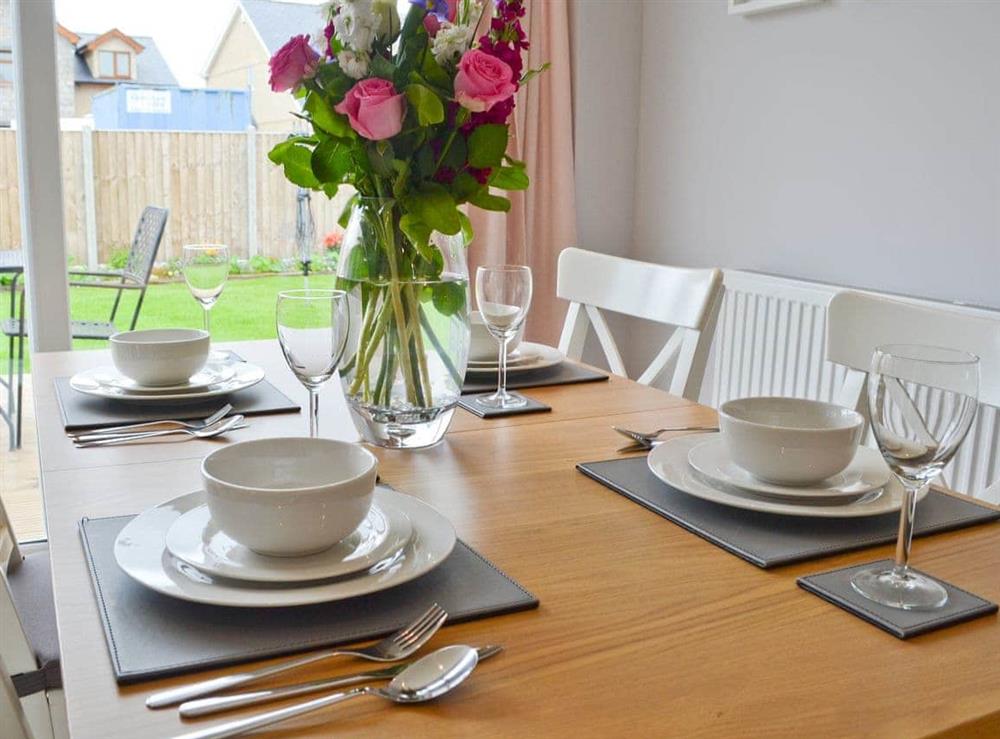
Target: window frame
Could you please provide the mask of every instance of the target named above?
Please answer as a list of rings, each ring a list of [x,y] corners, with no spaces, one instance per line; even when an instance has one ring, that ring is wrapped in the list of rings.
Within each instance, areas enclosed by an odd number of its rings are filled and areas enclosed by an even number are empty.
[[[132,79],[132,52],[98,49],[96,52],[98,56],[97,63],[98,76],[103,79],[122,79],[127,80]],[[126,58],[127,70],[125,74],[119,74],[119,65],[121,56]],[[102,62],[110,56],[110,64],[111,74],[105,73]]]

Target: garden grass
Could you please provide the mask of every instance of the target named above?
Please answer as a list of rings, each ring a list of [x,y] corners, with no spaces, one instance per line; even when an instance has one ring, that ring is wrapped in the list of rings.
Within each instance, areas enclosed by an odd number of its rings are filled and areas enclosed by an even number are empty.
[[[212,339],[217,342],[276,338],[275,308],[278,291],[304,287],[304,278],[300,276],[273,275],[248,278],[230,278],[220,298],[211,311],[210,320]],[[148,288],[136,328],[173,328],[182,327],[199,328],[203,326],[202,310],[183,282],[175,283],[154,283]],[[114,290],[74,287],[70,289],[71,316],[75,320],[107,320],[116,294]],[[121,331],[127,329],[138,296],[132,291],[125,290],[115,323]],[[309,288],[332,288],[336,277],[331,274],[316,274],[309,277]],[[74,340],[74,349],[103,349],[108,343],[100,341]],[[0,344],[0,370],[6,373],[8,342],[3,340]],[[0,292],[0,308],[6,311],[9,304],[9,294]],[[24,370],[30,371],[30,358]]]

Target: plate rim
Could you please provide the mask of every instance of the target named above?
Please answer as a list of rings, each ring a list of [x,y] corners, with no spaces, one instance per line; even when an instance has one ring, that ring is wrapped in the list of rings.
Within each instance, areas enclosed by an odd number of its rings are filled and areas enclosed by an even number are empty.
[[[693,458],[698,450],[711,445],[725,449],[721,433],[715,432],[690,448],[687,459],[689,466],[701,475],[718,484],[734,487],[756,494],[791,500],[812,500],[826,498],[856,498],[888,486],[892,477],[891,471],[885,467],[885,478],[882,482],[854,491],[846,491],[836,486],[820,488],[810,488],[803,486],[782,486],[756,480],[748,473],[750,480],[757,487],[752,487],[737,479],[722,479],[696,464]],[[859,446],[856,455],[852,460],[850,467],[861,454],[866,455],[873,463],[876,459],[882,462],[882,457],[877,451],[865,446]],[[732,464],[736,464],[726,454],[726,459]]]
[[[670,439],[655,447],[647,457],[647,467],[658,480],[688,495],[723,506],[783,516],[817,518],[862,518],[899,512],[902,500],[902,485],[893,476],[883,489],[885,493],[874,500],[851,509],[851,504],[839,506],[834,505],[814,506],[746,498],[716,489],[692,477],[688,485],[682,486],[668,480],[658,468],[659,459],[677,450],[677,455],[683,453],[684,470],[691,469],[687,459],[687,445],[699,442],[695,435],[682,435]],[[697,491],[698,486],[706,488],[716,495],[710,496]],[[875,508],[876,504],[892,501],[891,507]],[[916,498],[919,503],[927,494],[926,489]],[[718,496],[724,496],[726,501],[719,500]]]
[[[537,347],[538,351],[537,362],[512,365],[507,367],[508,374],[544,369],[565,362],[567,356],[556,347],[534,342],[522,342],[521,346]],[[498,370],[498,365],[483,365],[471,366],[467,364],[466,372],[474,374],[495,374]]]
[[[236,574],[234,569],[229,568],[225,571],[209,569],[174,551],[169,545],[170,533],[181,520],[203,507],[207,507],[207,503],[196,505],[176,518],[164,534],[165,549],[176,559],[180,560],[211,576],[249,583],[266,583],[270,584],[295,582],[304,583],[339,578],[347,578],[373,566],[385,559],[396,555],[406,547],[413,535],[412,525],[404,512],[390,503],[386,503],[382,495],[383,500],[374,499],[373,504],[382,503],[379,509],[388,520],[392,514],[385,508],[391,508],[406,521],[406,534],[401,545],[382,554],[374,560],[350,570],[338,573],[290,579],[279,579],[283,576],[288,578],[288,574],[271,570],[270,580]],[[382,491],[378,489],[376,496]]]
[[[250,388],[264,380],[266,375],[262,367],[247,362],[240,362],[233,377],[223,381],[214,386],[210,385],[196,391],[187,393],[166,393],[154,394],[144,393],[136,394],[125,392],[107,392],[100,387],[88,387],[80,383],[81,377],[97,369],[84,370],[73,375],[68,383],[72,389],[83,394],[104,399],[135,403],[151,403],[200,400],[229,394]],[[241,372],[245,374],[240,382]]]
[[[414,496],[380,485],[379,489],[406,500],[407,504],[427,515],[436,517],[448,530],[449,544],[435,561],[425,561],[424,557],[412,556],[413,568],[403,573],[378,573],[369,576],[373,581],[384,575],[386,579],[372,587],[363,588],[351,594],[338,594],[331,591],[359,578],[353,577],[303,587],[275,588],[252,588],[223,584],[219,590],[238,588],[248,593],[256,592],[257,602],[237,602],[233,600],[202,596],[182,589],[163,565],[164,558],[174,556],[165,550],[165,530],[161,536],[157,565],[162,569],[172,587],[159,587],[142,579],[127,565],[122,562],[119,552],[121,539],[142,516],[203,495],[203,491],[199,490],[176,496],[144,510],[125,525],[116,537],[113,546],[113,554],[117,565],[133,581],[155,592],[184,601],[229,607],[250,608],[291,607],[340,601],[384,591],[413,580],[440,566],[452,553],[459,539],[451,521],[433,506]],[[401,552],[415,551],[420,538],[420,532],[410,512],[404,510],[410,519],[415,532]],[[274,593],[282,593],[287,597],[285,602],[264,602],[268,596],[273,600]]]

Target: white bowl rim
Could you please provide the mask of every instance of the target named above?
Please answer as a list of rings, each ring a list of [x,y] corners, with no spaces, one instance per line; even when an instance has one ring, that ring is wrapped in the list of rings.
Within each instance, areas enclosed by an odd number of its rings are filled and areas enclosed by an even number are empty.
[[[378,458],[369,450],[360,444],[333,439],[285,436],[246,440],[229,444],[206,455],[201,464],[201,472],[204,478],[229,488],[252,494],[286,493],[292,490],[297,493],[318,492],[334,486],[339,486],[360,481],[378,465]],[[366,455],[370,465],[354,476],[317,485],[288,488],[278,488],[259,486],[247,486],[221,479],[207,471],[206,466],[211,458],[228,450],[249,445],[276,442],[287,442],[312,444],[317,442],[358,449]]]
[[[746,397],[730,399],[721,405],[718,410],[719,415],[735,422],[762,429],[810,433],[827,433],[851,429],[864,424],[864,417],[856,410],[829,402],[807,399],[782,396],[750,396]],[[738,402],[753,401],[774,401],[772,400],[797,402],[815,407],[833,408],[852,418],[853,422],[847,425],[822,428],[795,426],[767,423],[747,419],[732,414],[726,407]]]
[[[126,344],[176,344],[200,341],[210,337],[209,333],[201,329],[177,328],[151,328],[118,332],[111,335],[109,341],[113,343]],[[135,340],[141,335],[147,335],[155,332],[188,332],[188,336],[181,336],[171,339],[167,338],[158,340],[154,342],[140,341]]]

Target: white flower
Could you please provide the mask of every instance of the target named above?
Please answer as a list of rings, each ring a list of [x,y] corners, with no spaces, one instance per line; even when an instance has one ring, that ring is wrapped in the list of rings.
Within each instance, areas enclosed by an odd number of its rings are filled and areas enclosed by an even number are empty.
[[[336,37],[346,48],[359,52],[369,52],[377,31],[381,23],[381,16],[373,10],[372,0],[341,0],[331,4],[329,9],[332,14],[332,20]]]
[[[361,79],[367,75],[369,66],[369,57],[367,53],[342,50],[337,57],[338,64],[346,75],[354,79]]]
[[[395,0],[373,0],[373,11],[376,15],[378,19],[377,36],[381,39],[391,42],[399,35],[401,28],[400,19]]]
[[[473,39],[474,29],[470,26],[453,24],[444,20],[433,41],[432,48],[433,55],[439,64],[453,61],[468,49]]]

